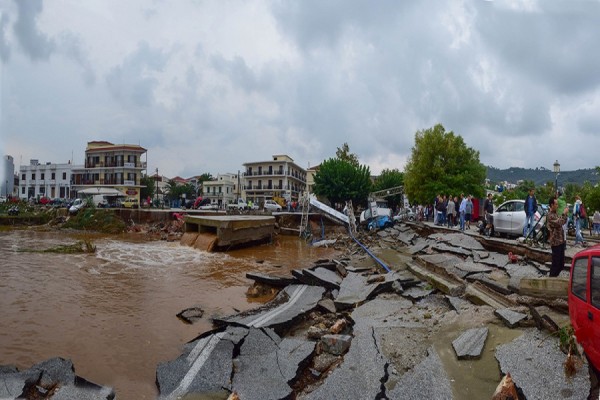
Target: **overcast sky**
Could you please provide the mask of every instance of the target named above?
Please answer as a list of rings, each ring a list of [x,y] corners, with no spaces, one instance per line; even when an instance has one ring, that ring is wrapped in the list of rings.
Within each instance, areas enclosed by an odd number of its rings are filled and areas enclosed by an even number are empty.
[[[148,172],[187,177],[203,173],[238,172],[244,162],[269,160],[273,154],[288,154],[303,168],[334,156],[345,141],[375,175],[385,168],[403,169],[414,144],[415,132],[439,124],[463,137],[467,145],[479,151],[482,164],[498,167],[551,167],[557,158],[563,171],[599,166],[600,132],[600,1],[559,1],[299,0],[271,1],[51,0],[0,0],[1,120],[0,152],[15,157],[15,169],[35,158],[43,162],[82,164],[86,142],[94,140],[139,144],[147,149]]]

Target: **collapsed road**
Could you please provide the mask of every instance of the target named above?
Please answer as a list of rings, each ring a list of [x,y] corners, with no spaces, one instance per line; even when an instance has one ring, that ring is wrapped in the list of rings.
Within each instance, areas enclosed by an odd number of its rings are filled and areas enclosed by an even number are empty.
[[[597,388],[584,357],[578,358],[576,373],[566,376],[564,366],[567,355],[561,350],[559,335],[553,327],[568,324],[567,304],[560,290],[565,288],[567,271],[540,296],[531,296],[522,281],[545,279],[548,269],[546,262],[489,251],[474,235],[445,231],[421,236],[415,226],[399,225],[361,238],[369,243],[369,248],[384,258],[394,252],[399,254],[390,273],[383,273],[351,241],[340,237],[340,248],[346,248],[346,256],[333,260],[322,260],[310,268],[293,271],[291,276],[247,274],[256,284],[283,288],[272,301],[254,310],[212,319],[217,329],[205,333],[185,345],[183,353],[175,360],[160,364],[157,369],[157,384],[161,399],[175,399],[194,394],[213,398],[266,399],[412,399],[491,398],[503,375],[510,373],[522,399],[585,399]],[[456,375],[463,367],[478,368],[477,361],[493,354],[494,363],[488,362],[471,375],[484,374],[488,385],[468,386],[469,378]]]
[[[213,317],[215,328],[184,345],[180,357],[157,365],[156,382],[160,399],[198,398],[225,399],[444,399],[491,398],[503,375],[510,374],[523,399],[584,399],[597,390],[596,378],[583,358],[577,359],[575,372],[566,376],[564,355],[556,328],[568,324],[567,304],[563,294],[569,271],[562,272],[563,278],[547,280],[546,254],[529,249],[450,230],[434,230],[422,224],[401,224],[378,232],[361,236],[360,240],[389,265],[392,272],[386,273],[366,255],[361,247],[342,234],[333,243],[344,254],[334,260],[321,260],[309,268],[294,271],[290,276],[247,274],[257,287],[277,288],[279,292],[272,301],[256,309],[232,315]],[[24,371],[0,366],[0,398],[114,399],[116,394],[109,388],[95,385],[75,375],[72,362],[53,358]],[[515,253],[510,257],[501,251],[509,248]]]

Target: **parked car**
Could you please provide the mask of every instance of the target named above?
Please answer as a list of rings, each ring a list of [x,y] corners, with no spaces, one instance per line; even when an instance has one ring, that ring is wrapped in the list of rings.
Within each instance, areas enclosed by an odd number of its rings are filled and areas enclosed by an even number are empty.
[[[266,200],[263,207],[264,211],[274,212],[278,212],[282,211],[282,208],[280,204],[273,200]]]
[[[236,202],[230,203],[225,206],[229,210],[244,210],[248,209],[248,204],[245,199],[239,198]]]
[[[0,203],[4,203],[8,200],[7,199],[6,197],[0,196]]]
[[[218,208],[219,208],[217,203],[211,203],[209,199],[205,199],[209,201],[197,207],[200,210],[218,210]]]
[[[69,213],[72,214],[77,214],[79,211],[87,206],[87,202],[85,199],[77,198],[79,199],[75,199],[69,208]]]
[[[367,229],[370,231],[381,229],[384,229],[393,226],[394,222],[393,221],[390,217],[386,215],[381,215],[383,216],[378,216],[374,218],[370,219],[367,225]]]
[[[526,216],[524,207],[525,201],[516,199],[518,200],[508,200],[497,207],[493,214],[494,231],[503,234],[511,236],[523,236]],[[544,213],[540,204],[535,216],[536,223]]]
[[[568,301],[570,320],[577,340],[584,350],[590,362],[596,369],[600,369],[600,244],[576,253],[572,260],[570,278],[568,289]]]
[[[137,198],[128,198],[123,202],[122,203],[122,207],[127,208],[139,208],[139,202]]]
[[[416,219],[416,214],[410,209],[406,208],[406,209],[401,210],[397,215],[393,216],[393,221],[415,221]]]

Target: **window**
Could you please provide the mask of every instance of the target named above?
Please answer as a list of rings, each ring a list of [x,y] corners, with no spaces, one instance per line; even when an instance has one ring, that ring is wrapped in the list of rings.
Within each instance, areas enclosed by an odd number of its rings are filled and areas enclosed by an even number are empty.
[[[600,309],[600,257],[592,257],[592,264],[590,288],[591,292],[592,304],[595,307]]]
[[[51,180],[55,180],[55,174],[53,171],[51,174]]]
[[[23,173],[21,179],[23,181],[27,180],[26,179],[26,175],[27,174]]]
[[[21,194],[23,194],[24,196],[25,192],[25,188],[24,185],[21,189]]]
[[[572,285],[571,290],[574,295],[578,297],[587,302],[587,277],[588,257],[582,257],[575,260],[573,268],[572,279]]]
[[[520,211],[524,211],[524,201],[523,203],[521,202],[516,202],[515,205],[515,210],[513,210],[518,212]]]
[[[41,173],[41,178],[39,179],[44,180],[45,178],[45,174],[43,173]]]
[[[62,177],[63,180],[66,180],[66,172],[63,172]]]
[[[36,178],[36,174],[34,173],[32,173],[31,178],[33,180],[37,179]]]

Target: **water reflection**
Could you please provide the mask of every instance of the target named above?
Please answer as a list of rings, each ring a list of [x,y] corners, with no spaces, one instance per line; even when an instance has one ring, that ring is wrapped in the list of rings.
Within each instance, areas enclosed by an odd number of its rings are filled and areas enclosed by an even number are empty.
[[[244,293],[251,282],[245,278],[246,272],[286,273],[291,269],[311,265],[316,259],[333,257],[333,250],[309,247],[294,237],[279,237],[274,244],[239,250],[227,254],[202,252],[176,243],[142,241],[139,236],[114,238],[94,237],[97,253],[80,255],[23,252],[24,249],[41,249],[72,243],[81,238],[52,233],[24,230],[0,233],[0,316],[3,322],[0,332],[0,364],[14,364],[23,369],[48,358],[58,356],[72,359],[78,374],[93,381],[114,387],[119,399],[153,399],[157,396],[154,382],[157,363],[177,358],[183,344],[211,327],[208,317],[255,307],[247,301]],[[196,305],[205,310],[205,320],[187,326],[175,317],[179,311]]]

